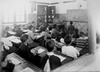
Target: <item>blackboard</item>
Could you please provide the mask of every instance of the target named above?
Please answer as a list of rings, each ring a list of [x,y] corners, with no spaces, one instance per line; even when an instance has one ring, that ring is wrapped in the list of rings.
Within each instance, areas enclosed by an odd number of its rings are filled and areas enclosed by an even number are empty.
[[[87,10],[85,9],[75,9],[71,10],[67,10],[66,19],[66,20],[71,21],[80,21],[87,22],[88,20]]]

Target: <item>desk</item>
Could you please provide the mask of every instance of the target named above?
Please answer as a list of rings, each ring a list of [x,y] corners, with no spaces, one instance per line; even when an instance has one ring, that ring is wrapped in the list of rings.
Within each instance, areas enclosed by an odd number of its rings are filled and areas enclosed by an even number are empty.
[[[36,72],[41,72],[43,71],[34,65],[25,60],[16,54],[15,53],[11,53],[13,54],[9,54],[6,58],[5,61],[10,59],[12,57],[20,61],[20,63],[14,66],[16,67],[14,69],[13,72],[19,72],[27,67],[28,67],[35,71]]]
[[[50,72],[65,72],[69,71],[74,72],[72,71],[76,72],[74,71],[79,71],[83,69],[85,67],[92,63],[94,61],[93,54],[89,55],[85,55],[75,60],[64,65]]]

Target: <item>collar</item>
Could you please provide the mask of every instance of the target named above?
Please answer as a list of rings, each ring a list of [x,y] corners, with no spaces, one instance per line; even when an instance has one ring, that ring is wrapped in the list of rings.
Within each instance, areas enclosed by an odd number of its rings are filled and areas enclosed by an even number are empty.
[[[47,52],[48,57],[49,56],[54,55],[54,53],[52,52]]]

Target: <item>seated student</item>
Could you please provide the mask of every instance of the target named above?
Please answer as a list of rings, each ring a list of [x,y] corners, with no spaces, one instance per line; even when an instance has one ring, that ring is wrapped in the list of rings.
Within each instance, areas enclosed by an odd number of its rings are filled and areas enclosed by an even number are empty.
[[[59,32],[57,27],[54,27],[51,31],[51,36],[56,38],[56,37],[60,35],[60,32]]]
[[[72,36],[71,45],[75,47],[76,47],[76,43],[77,39],[76,35],[74,35]]]
[[[78,29],[75,29],[75,33],[73,34],[74,38],[79,38],[79,36],[78,31],[79,33]]]
[[[87,38],[85,36],[84,32],[80,32],[80,36],[76,41],[76,47],[81,48],[86,48],[88,44]]]
[[[34,65],[39,66],[40,61],[40,57],[39,56],[32,53],[30,48],[28,47],[29,39],[28,41],[28,36],[29,35],[26,34],[22,35],[21,39],[22,43],[22,44],[19,48],[19,54],[18,52],[19,55],[27,60],[33,64],[36,64]]]
[[[28,45],[31,47],[29,48],[34,47],[38,46],[39,45],[35,42],[33,41],[36,39],[37,35],[37,33],[35,33],[35,26],[30,25],[28,28],[29,30],[27,34],[28,34],[28,41],[29,39]]]
[[[21,30],[21,28],[17,28],[16,31],[16,32],[15,36],[20,37],[23,33]]]
[[[60,66],[61,66],[61,61],[59,57],[59,55],[58,57],[55,53],[54,55],[53,49],[54,51],[55,42],[52,40],[50,40],[46,42],[46,47],[48,51],[46,56],[41,60],[41,68],[43,69],[44,67],[44,71],[48,71],[47,72],[56,68]],[[49,65],[49,66],[48,67],[48,65]]]
[[[74,58],[74,59],[78,57],[79,53],[79,51],[77,49],[70,45],[71,41],[71,37],[69,36],[65,36],[64,41],[66,45],[62,46],[62,53],[66,55]]]
[[[76,47],[83,49],[80,51],[80,56],[81,56],[89,52],[88,44],[88,40],[87,37],[86,38],[84,32],[80,32],[80,36],[76,41]]]
[[[19,48],[19,53],[18,54],[23,57],[28,57],[26,56],[29,51],[28,44],[27,46],[28,40],[27,42],[28,38],[28,36],[29,35],[26,34],[22,35],[20,39],[22,42],[21,46]]]

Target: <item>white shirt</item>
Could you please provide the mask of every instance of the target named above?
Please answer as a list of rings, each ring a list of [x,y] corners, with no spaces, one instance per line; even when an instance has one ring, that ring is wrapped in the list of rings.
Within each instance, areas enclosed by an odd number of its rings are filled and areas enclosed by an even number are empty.
[[[77,58],[78,54],[79,56],[79,51],[75,48],[72,46],[63,46],[62,49],[62,53],[68,56],[75,58]]]

